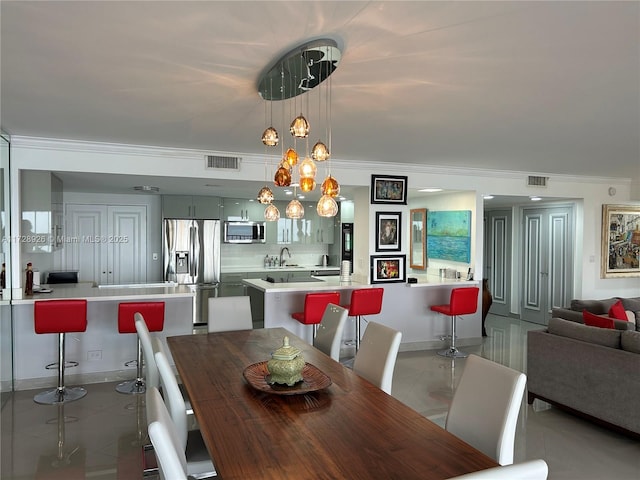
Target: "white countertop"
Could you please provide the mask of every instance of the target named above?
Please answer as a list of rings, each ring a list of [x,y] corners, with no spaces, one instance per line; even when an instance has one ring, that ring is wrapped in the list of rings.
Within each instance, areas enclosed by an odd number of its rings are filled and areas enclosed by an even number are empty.
[[[90,284],[77,283],[79,284],[50,285],[42,285],[43,288],[51,289],[50,293],[35,293],[30,296],[26,296],[21,299],[12,299],[11,304],[31,304],[37,300],[62,299],[85,299],[90,302],[95,301],[112,301],[144,299],[158,299],[165,298],[169,296],[184,297],[193,297],[196,292],[186,285],[165,286],[161,284],[154,286],[147,284],[141,287],[135,286],[123,287],[125,286],[109,286],[109,288],[101,288],[95,287]]]
[[[354,281],[344,282],[340,281],[339,275],[338,276],[316,277],[322,280],[315,282],[299,282],[273,283],[260,279],[245,279],[241,282],[246,285],[257,289],[266,293],[275,292],[298,292],[334,290],[347,290],[355,287],[360,288],[375,287],[379,285],[369,285]]]
[[[355,287],[359,288],[376,287],[384,287],[385,283],[369,284],[354,281],[342,282],[339,276],[324,276],[322,277],[313,277],[323,281],[311,282],[298,282],[272,283],[262,279],[243,279],[242,283],[246,285],[257,289],[264,292],[280,292],[285,291],[289,292],[335,290],[340,290],[351,289]],[[405,285],[412,288],[446,286],[478,285],[480,283],[476,280],[442,279],[436,275],[411,275],[417,279],[418,283],[413,284],[405,283]],[[391,285],[398,285],[394,281]]]
[[[332,270],[340,271],[340,266],[324,266],[290,265],[281,267],[248,266],[223,266],[221,269],[222,274],[227,273],[241,273],[246,272],[248,273],[280,271],[308,271],[315,270],[319,271]]]
[[[421,275],[410,275],[410,277],[417,279],[417,283],[411,284],[407,283],[408,286],[414,288],[433,286],[470,285],[478,285],[480,282],[476,280],[469,280],[445,278],[442,278],[438,275],[431,275],[423,274]]]

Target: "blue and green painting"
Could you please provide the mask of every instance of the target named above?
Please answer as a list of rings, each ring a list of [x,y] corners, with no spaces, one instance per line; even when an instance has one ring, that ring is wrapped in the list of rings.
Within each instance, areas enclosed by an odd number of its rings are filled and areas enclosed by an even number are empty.
[[[447,260],[466,263],[470,263],[471,215],[471,210],[466,210],[462,211],[428,211],[427,218],[427,258]]]

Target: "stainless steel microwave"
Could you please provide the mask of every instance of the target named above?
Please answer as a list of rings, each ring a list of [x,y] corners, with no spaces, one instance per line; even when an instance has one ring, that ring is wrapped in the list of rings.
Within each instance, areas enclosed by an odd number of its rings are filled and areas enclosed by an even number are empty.
[[[266,222],[240,221],[224,221],[224,234],[223,239],[224,243],[266,243]]]

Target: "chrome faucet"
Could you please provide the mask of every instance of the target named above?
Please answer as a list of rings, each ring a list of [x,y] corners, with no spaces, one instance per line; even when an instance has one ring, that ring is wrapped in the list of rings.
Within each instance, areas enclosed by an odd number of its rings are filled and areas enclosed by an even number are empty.
[[[286,249],[287,255],[288,253],[288,258],[291,258],[291,255],[289,249],[286,247],[282,247],[280,252],[279,259],[279,266],[283,266],[285,261],[283,258],[283,254]]]

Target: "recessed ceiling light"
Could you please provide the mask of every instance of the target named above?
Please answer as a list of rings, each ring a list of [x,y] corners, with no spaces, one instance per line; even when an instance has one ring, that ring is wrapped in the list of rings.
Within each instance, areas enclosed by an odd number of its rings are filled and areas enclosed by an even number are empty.
[[[419,189],[418,191],[420,192],[433,193],[442,191],[442,188],[437,188],[433,187],[431,188],[427,188]]]
[[[488,200],[495,198],[494,197],[494,196],[489,194],[487,195],[483,195],[483,199]]]
[[[285,190],[285,194],[288,195],[292,195],[293,192],[290,190]]]
[[[538,196],[530,196],[530,200],[533,201],[540,201],[542,198]]]
[[[155,186],[151,186],[143,185],[141,186],[134,186],[133,189],[137,191],[158,193],[160,191],[159,187]]]

